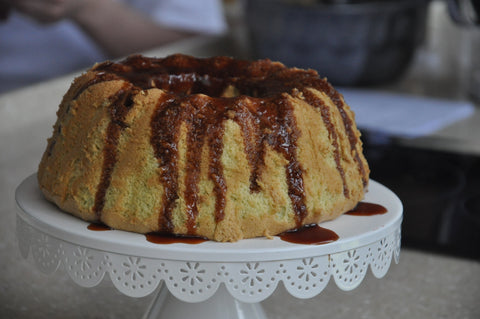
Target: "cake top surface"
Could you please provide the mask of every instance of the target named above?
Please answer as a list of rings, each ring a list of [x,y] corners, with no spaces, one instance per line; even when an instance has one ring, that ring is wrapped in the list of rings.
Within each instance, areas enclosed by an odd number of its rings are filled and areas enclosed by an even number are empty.
[[[128,81],[140,89],[158,88],[179,95],[203,94],[213,97],[221,97],[229,86],[236,88],[234,96],[243,95],[254,97],[264,98],[303,87],[321,87],[321,92],[330,89],[328,84],[325,80],[321,79],[316,71],[293,68],[289,68],[278,62],[273,62],[267,59],[254,61],[241,60],[225,57],[198,58],[180,54],[176,54],[163,58],[154,58],[137,55],[131,56],[120,62],[113,62],[109,61],[96,65],[92,70],[97,72],[96,82],[120,78]]]

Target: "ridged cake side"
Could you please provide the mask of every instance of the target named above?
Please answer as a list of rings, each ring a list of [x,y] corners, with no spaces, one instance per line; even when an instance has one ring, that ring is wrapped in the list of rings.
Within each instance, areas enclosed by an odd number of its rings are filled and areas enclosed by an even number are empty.
[[[151,59],[135,57],[118,64],[101,64],[76,79],[60,105],[57,122],[39,167],[38,176],[40,187],[47,198],[69,213],[89,221],[101,221],[113,228],[145,233],[158,231],[202,236],[219,241],[234,241],[244,238],[274,235],[290,229],[335,218],[352,208],[363,198],[368,182],[368,165],[362,153],[360,134],[355,125],[354,116],[340,94],[314,72],[287,68],[279,63],[267,61],[249,62],[223,58],[198,59],[177,55],[164,59]]]

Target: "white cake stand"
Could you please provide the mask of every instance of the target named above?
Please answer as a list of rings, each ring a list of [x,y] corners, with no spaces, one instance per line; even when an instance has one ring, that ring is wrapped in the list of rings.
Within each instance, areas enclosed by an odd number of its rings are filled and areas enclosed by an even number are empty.
[[[156,292],[157,296],[143,318],[266,318],[259,302],[273,293],[280,281],[293,296],[300,298],[310,298],[316,296],[325,288],[331,277],[341,290],[351,290],[358,286],[364,277],[369,266],[378,279],[386,274],[393,255],[397,264],[400,251],[402,204],[395,194],[375,181],[371,181],[365,201],[381,204],[389,210],[387,214],[372,216],[356,216],[344,215],[333,221],[322,223],[322,227],[332,230],[338,234],[341,239],[325,245],[300,245],[286,242],[277,237],[273,239],[260,238],[244,240],[234,243],[205,242],[194,245],[176,243],[168,245],[149,243],[143,235],[116,230],[104,231],[92,231],[87,229],[88,223],[64,213],[44,199],[37,185],[36,175],[32,175],[20,184],[16,191],[17,211],[17,235],[21,252],[25,258],[32,254],[35,265],[44,273],[52,273],[62,264],[72,279],[81,286],[92,287],[97,285],[107,273],[117,289],[128,296],[141,297]]]

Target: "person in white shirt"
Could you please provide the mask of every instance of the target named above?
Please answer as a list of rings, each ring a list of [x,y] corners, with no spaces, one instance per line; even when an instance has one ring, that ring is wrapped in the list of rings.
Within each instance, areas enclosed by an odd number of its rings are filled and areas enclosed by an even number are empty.
[[[225,32],[227,28],[223,13],[221,0],[0,0],[0,93],[87,67],[102,61],[131,54],[159,46],[197,34],[219,35]]]

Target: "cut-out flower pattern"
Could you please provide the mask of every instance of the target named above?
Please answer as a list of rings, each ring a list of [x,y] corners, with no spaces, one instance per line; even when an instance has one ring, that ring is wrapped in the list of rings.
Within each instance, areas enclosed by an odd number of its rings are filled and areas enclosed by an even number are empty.
[[[144,279],[145,275],[146,267],[147,269],[146,265],[141,263],[141,258],[137,257],[130,257],[122,264],[124,268],[126,268],[124,275],[130,277],[135,283],[135,281]]]
[[[344,272],[348,274],[353,274],[359,267],[360,256],[358,255],[356,250],[351,250],[346,254],[346,258],[343,260],[344,268]]]
[[[73,254],[76,259],[75,259],[74,263],[79,267],[82,272],[85,272],[91,270],[93,266],[92,264],[93,260],[93,256],[90,255],[87,248],[78,247],[74,253]]]
[[[54,254],[55,247],[50,237],[43,234],[40,235],[37,241],[37,250],[36,252],[38,257],[45,259],[51,258]]]
[[[258,263],[248,263],[244,266],[246,267],[240,271],[240,273],[242,277],[241,281],[243,284],[247,284],[251,287],[255,286],[256,282],[257,283],[261,284],[263,280],[262,276],[264,275],[265,271],[265,269],[260,267],[260,263],[256,262]]]
[[[299,270],[298,279],[308,282],[313,279],[317,277],[319,274],[319,263],[315,262],[314,258],[307,258],[302,260],[302,264],[296,267],[298,272]]]
[[[180,279],[184,282],[187,283],[191,286],[193,286],[197,283],[201,284],[203,281],[203,276],[205,275],[206,271],[206,270],[200,267],[200,263],[196,262],[188,262],[185,264],[185,268],[180,268],[180,272],[185,275]]]
[[[385,238],[381,240],[378,249],[378,256],[377,256],[379,265],[380,264],[383,264],[387,262],[388,261],[389,251],[389,243],[387,239]]]

